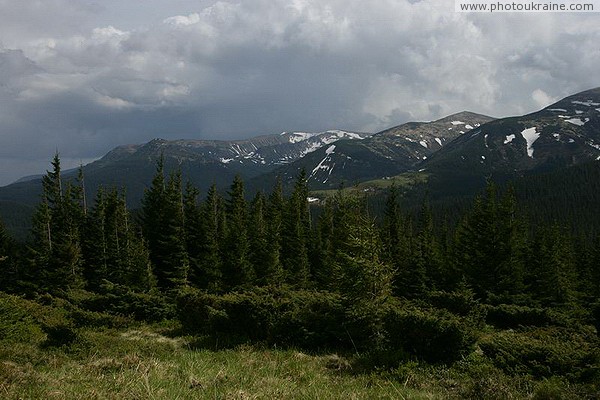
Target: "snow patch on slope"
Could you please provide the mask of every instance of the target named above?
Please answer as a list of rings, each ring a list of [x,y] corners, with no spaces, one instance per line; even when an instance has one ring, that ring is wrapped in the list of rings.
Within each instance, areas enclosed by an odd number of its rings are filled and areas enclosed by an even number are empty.
[[[328,173],[327,178],[322,183],[326,183],[334,168],[335,164],[331,167],[325,163],[330,160],[330,155],[334,153],[335,151],[336,146],[335,145],[331,145],[325,150],[326,154],[326,155],[320,162],[312,171],[309,177],[309,179],[313,177],[319,170],[323,170],[328,171]]]
[[[319,134],[317,133],[297,132],[291,132],[290,135],[289,139],[288,139],[290,143],[297,143],[308,139],[317,135]]]
[[[587,142],[585,143],[587,144],[591,147],[597,149],[595,150],[600,150],[600,145],[596,144],[592,141]]]
[[[507,144],[513,141],[516,137],[514,134],[510,134],[512,135],[507,135],[503,143],[506,145]]]
[[[536,132],[536,127],[531,127],[533,128],[528,128],[522,131],[521,134],[523,137],[527,142],[527,153],[529,157],[533,158],[534,148],[533,150],[533,145],[536,140],[540,137],[540,133]]]
[[[348,138],[352,139],[361,140],[365,138],[353,132],[349,132],[340,130],[332,130],[326,132],[335,134],[338,138]]]
[[[566,119],[565,122],[567,122],[577,126],[582,126],[589,121],[589,118],[585,118],[583,121],[581,118],[573,118],[571,119]]]
[[[302,156],[304,156],[307,154],[315,151],[322,147],[323,146],[319,143],[311,143],[310,146],[305,149],[301,151]]]
[[[596,103],[591,101],[593,100],[588,100],[584,102],[580,101],[573,101],[570,103],[575,104],[586,106],[588,107],[593,106],[600,106],[600,103]]]

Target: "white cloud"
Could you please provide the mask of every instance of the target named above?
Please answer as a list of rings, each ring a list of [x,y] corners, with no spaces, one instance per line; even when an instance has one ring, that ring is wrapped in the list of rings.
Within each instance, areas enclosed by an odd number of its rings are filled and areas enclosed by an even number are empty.
[[[188,26],[191,25],[196,24],[200,21],[200,17],[198,13],[193,13],[187,16],[175,16],[164,19],[164,23],[168,24],[184,26]]]
[[[543,108],[555,102],[557,99],[550,96],[547,93],[540,89],[536,89],[532,92],[531,96],[532,98],[540,108]]]
[[[98,95],[96,99],[98,104],[108,108],[119,109],[126,109],[134,106],[131,102],[124,100],[120,98],[112,97],[104,95]]]

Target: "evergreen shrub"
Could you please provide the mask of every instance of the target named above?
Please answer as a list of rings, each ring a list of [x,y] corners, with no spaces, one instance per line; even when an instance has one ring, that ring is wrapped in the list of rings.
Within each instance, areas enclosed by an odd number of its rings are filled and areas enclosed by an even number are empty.
[[[0,292],[0,340],[8,342],[25,341],[30,341],[43,336],[41,329],[34,316],[33,307],[40,307],[32,302],[13,295],[11,295]]]
[[[475,300],[474,292],[467,289],[463,289],[449,292],[447,291],[432,291],[427,294],[427,302],[437,308],[443,308],[457,315],[466,316],[475,312],[481,312],[481,307],[477,300]]]
[[[502,329],[517,328],[521,326],[532,326],[541,327],[553,325],[563,326],[567,326],[571,324],[569,318],[557,310],[541,307],[532,307],[509,304],[500,304],[494,306],[488,305],[484,306],[487,312],[486,322],[498,328]]]
[[[594,327],[595,325],[597,335],[600,337],[600,302],[599,302],[592,305],[592,316]]]
[[[281,344],[313,349],[327,347],[334,347],[347,341],[344,332],[344,307],[341,296],[328,292],[305,290],[294,290],[284,287],[262,287],[240,292],[235,292],[219,295],[211,294],[193,289],[184,290],[178,298],[177,305],[178,314],[183,327],[186,331],[196,334],[205,334],[220,337],[236,338],[241,341],[264,342],[270,344]]]
[[[149,322],[155,322],[173,318],[175,317],[175,309],[171,302],[163,295],[157,292],[136,292],[123,285],[118,285],[107,282],[102,286],[102,291],[82,299],[79,305],[86,310],[98,312],[105,312],[125,316],[130,316],[137,320],[141,320]]]
[[[385,316],[384,327],[388,336],[390,350],[402,349],[407,353],[425,361],[435,363],[439,362],[446,363],[455,361],[472,350],[478,335],[478,321],[469,317],[462,317],[443,309],[419,307],[409,303],[405,303],[393,309]]]
[[[513,375],[530,375],[536,378],[548,378],[554,376],[563,376],[574,382],[600,382],[600,349],[598,339],[593,332],[585,332],[568,328],[552,326],[543,328],[537,327],[524,329],[517,331],[502,331],[486,337],[478,343],[484,354],[488,357],[500,368]]]
[[[41,321],[41,327],[43,331],[47,336],[46,340],[44,343],[45,346],[58,347],[69,346],[79,339],[79,335],[75,326],[72,321],[67,318],[63,315],[58,314],[54,314]]]

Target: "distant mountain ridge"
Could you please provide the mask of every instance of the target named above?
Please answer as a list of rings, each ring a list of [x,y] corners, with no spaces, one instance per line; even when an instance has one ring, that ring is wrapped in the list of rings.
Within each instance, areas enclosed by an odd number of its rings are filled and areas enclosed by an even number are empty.
[[[284,132],[278,135],[265,135],[243,140],[226,141],[222,140],[192,140],[188,139],[174,140],[155,139],[145,144],[120,146],[114,149],[101,159],[94,163],[100,165],[111,163],[132,156],[144,156],[154,158],[158,153],[162,153],[167,157],[172,157],[182,161],[189,160],[203,163],[218,162],[225,164],[250,164],[270,166],[289,163],[323,146],[341,139],[364,139],[371,134],[336,130],[327,130],[329,131],[311,133],[303,132]]]
[[[127,188],[127,200],[130,206],[135,207],[139,205],[145,189],[154,175],[157,160],[163,155],[167,171],[181,169],[184,179],[188,179],[204,191],[214,183],[220,187],[228,186],[237,174],[246,180],[268,172],[282,165],[292,162],[340,139],[353,140],[361,140],[370,137],[370,133],[354,132],[339,130],[329,130],[322,132],[284,132],[280,134],[265,135],[243,140],[168,140],[157,138],[143,144],[124,145],[116,147],[100,159],[88,164],[83,167],[87,192],[92,195],[99,186],[123,188]],[[33,205],[38,201],[41,175],[23,178],[12,184],[0,189],[0,201],[16,201],[20,203]],[[65,171],[66,176],[75,176],[75,170]]]
[[[410,122],[384,130],[360,141],[341,140],[317,150],[293,162],[278,168],[253,180],[253,185],[266,189],[280,176],[285,181],[292,181],[302,168],[307,171],[310,186],[314,189],[333,188],[343,183],[351,185],[361,181],[395,175],[416,168],[421,162],[464,133],[494,119],[487,116],[464,111],[432,122]]]

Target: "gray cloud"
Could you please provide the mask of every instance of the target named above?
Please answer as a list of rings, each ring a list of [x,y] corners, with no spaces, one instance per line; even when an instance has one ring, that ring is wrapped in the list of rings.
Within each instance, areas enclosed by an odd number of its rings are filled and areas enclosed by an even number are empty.
[[[149,8],[132,1],[53,0],[12,2],[0,0],[0,142],[0,183],[43,170],[57,147],[65,159],[75,162],[100,156],[118,144],[144,142],[154,137],[175,138],[237,138],[289,130],[319,130],[335,128],[375,131],[411,120],[430,120],[464,109],[499,116],[530,112],[557,98],[598,85],[600,27],[595,14],[454,14],[453,4],[440,0],[413,2],[398,0],[367,3],[355,0],[270,0],[220,1],[148,0]]]

